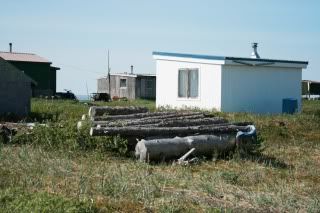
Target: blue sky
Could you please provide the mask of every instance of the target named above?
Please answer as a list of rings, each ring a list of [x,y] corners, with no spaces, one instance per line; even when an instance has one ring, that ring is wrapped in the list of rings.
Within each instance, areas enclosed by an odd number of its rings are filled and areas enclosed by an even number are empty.
[[[130,64],[134,65],[136,73],[155,73],[155,63],[151,56],[152,51],[161,51],[246,57],[251,55],[251,41],[259,42],[259,53],[262,58],[267,58],[297,60],[308,60],[310,64],[307,69],[303,71],[303,79],[311,79],[320,81],[320,1],[316,0],[301,1],[295,0],[284,0],[280,1],[272,0],[200,0],[196,1],[168,0],[155,1],[151,0],[106,0],[102,1],[66,0],[45,1],[35,0],[0,0],[0,50],[7,51],[9,42],[13,42],[13,50],[19,52],[33,52],[48,59],[61,68],[57,75],[57,88],[60,92],[64,88],[73,90],[77,94],[86,94],[86,83],[90,92],[96,92],[96,79],[106,74],[107,70],[107,48],[111,53],[111,72],[130,72]]]

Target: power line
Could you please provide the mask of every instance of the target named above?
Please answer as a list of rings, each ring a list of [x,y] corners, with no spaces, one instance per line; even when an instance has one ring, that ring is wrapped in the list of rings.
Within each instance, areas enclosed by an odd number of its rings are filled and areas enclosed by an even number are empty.
[[[58,63],[65,67],[68,67],[78,71],[83,71],[88,73],[92,73],[102,75],[106,74],[105,73],[101,72],[98,72],[87,69],[84,69],[84,68],[73,65],[62,63]]]

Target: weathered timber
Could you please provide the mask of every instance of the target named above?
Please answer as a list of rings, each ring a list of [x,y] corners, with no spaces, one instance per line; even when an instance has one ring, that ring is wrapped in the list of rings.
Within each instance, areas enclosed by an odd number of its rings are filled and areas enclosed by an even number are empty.
[[[153,118],[160,120],[165,119],[169,119],[186,118],[196,118],[211,117],[215,117],[213,116],[208,115],[210,114],[206,114],[202,112],[176,112],[176,113],[161,115],[155,117]],[[147,120],[149,120],[148,116],[143,118],[141,118],[142,121]]]
[[[98,107],[96,106],[92,106],[94,107],[90,107],[89,112],[90,113],[88,113],[90,117],[100,116],[107,115],[125,115],[137,113],[144,113],[148,112],[148,108],[144,107],[132,107],[134,106],[126,107],[118,107],[102,106]]]
[[[190,119],[183,117],[182,118],[182,119],[167,120],[163,120],[158,123],[155,123],[151,126],[158,127],[178,127],[197,126],[203,125],[220,124],[226,124],[228,121],[225,119],[219,117],[213,118],[208,118],[194,119]]]
[[[175,159],[189,151],[189,150],[194,148],[193,155],[196,156],[208,156],[213,154],[217,152],[226,152],[232,150],[236,147],[235,144],[235,134],[231,135],[223,135],[219,136],[211,135],[203,135],[183,137],[168,138],[164,139],[145,140],[141,140],[136,144],[135,151],[135,156],[141,161],[159,161],[164,160]]]
[[[83,121],[78,121],[77,124],[77,130],[80,130],[81,129],[83,125]]]
[[[160,119],[156,118],[142,119],[144,120],[139,119],[133,120],[121,120],[112,122],[104,121],[98,121],[92,122],[93,127],[94,126],[107,127],[112,127],[133,126],[143,126],[164,127],[175,127],[180,126],[178,127],[193,126],[216,124],[227,123],[226,119],[220,117],[208,118],[197,115],[195,116],[190,116],[192,117],[185,116],[176,118],[176,117],[172,118]]]
[[[231,133],[235,133],[239,131],[243,131],[246,132],[248,126],[241,126],[231,125],[225,124],[227,125],[217,125],[219,126],[211,125],[196,126],[182,127],[141,127],[137,126],[119,127],[99,127],[101,128],[93,127],[90,130],[90,136],[110,136],[119,135],[123,137],[131,137],[142,138],[158,136],[160,137],[180,136],[184,136],[196,134],[216,134]]]
[[[225,120],[218,120],[220,119],[210,121],[206,121],[206,118],[202,119],[206,122],[197,121],[197,123],[193,123],[192,120],[186,120],[186,123],[181,123],[184,121],[171,122],[165,123],[167,122],[162,122],[158,124],[147,124],[137,125],[140,127],[154,127],[152,128],[161,127],[186,127],[203,126],[207,126],[212,125],[216,127],[229,125],[238,126],[245,126],[253,124],[250,122],[244,122],[230,123]],[[104,127],[102,126],[100,125],[100,127]]]
[[[115,121],[122,120],[128,120],[132,121],[132,119],[139,119],[142,121],[152,119],[150,118],[156,119],[181,118],[179,117],[194,118],[213,117],[215,117],[207,113],[197,112],[154,112],[152,113],[140,113],[128,115],[101,116],[91,117],[92,122],[93,121],[112,121],[117,120]]]
[[[237,147],[242,149],[242,146],[248,146],[256,144],[256,128],[252,125],[248,125],[246,131],[240,131],[235,134],[207,135],[202,135],[182,137],[168,138],[164,139],[142,140],[138,141],[135,148],[135,153],[136,157],[143,161],[163,160],[168,159],[177,158],[183,154],[186,153],[186,154],[178,160],[183,161],[192,153],[195,156],[208,156],[214,153],[225,153],[233,150]],[[186,151],[191,150],[188,152]]]
[[[118,120],[135,119],[140,119],[146,117],[155,117],[161,115],[171,114],[175,114],[175,112],[149,112],[145,113],[138,113],[126,115],[115,115],[103,116],[99,116],[91,117],[91,120],[94,121]]]

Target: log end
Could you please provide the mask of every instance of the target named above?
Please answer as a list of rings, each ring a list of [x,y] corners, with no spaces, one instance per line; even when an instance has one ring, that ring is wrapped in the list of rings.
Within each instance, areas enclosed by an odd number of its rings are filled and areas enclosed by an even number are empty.
[[[77,124],[77,128],[79,131],[82,127],[82,121],[78,121]]]
[[[93,135],[94,130],[92,126],[90,129],[90,136],[94,136]]]
[[[88,113],[89,117],[94,117],[92,115],[93,107],[90,107]]]
[[[254,146],[252,145],[257,143],[257,134],[256,129],[254,125],[249,125],[247,126],[248,130],[247,132],[239,131],[238,132],[236,136],[236,143],[237,147],[245,150],[249,150]]]
[[[145,144],[145,140],[140,140],[136,145],[135,150],[135,154],[136,158],[143,162],[145,162],[147,159],[146,160],[147,156],[147,150]]]

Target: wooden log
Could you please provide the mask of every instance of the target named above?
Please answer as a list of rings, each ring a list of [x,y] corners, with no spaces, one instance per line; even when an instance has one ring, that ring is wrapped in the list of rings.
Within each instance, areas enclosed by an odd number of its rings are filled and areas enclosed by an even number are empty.
[[[239,131],[236,136],[236,144],[242,151],[249,152],[253,151],[261,145],[262,144],[257,143],[257,138],[256,129],[254,125],[249,125],[249,131],[245,132]]]
[[[84,121],[78,121],[77,124],[77,129],[78,131],[82,128],[83,124],[82,122]]]
[[[256,128],[252,125],[247,125],[247,131],[240,131],[235,134],[207,135],[202,135],[182,137],[168,138],[164,139],[142,140],[138,141],[135,148],[135,156],[142,161],[164,160],[167,159],[177,158],[183,154],[186,153],[179,161],[184,161],[187,155],[188,155],[192,152],[194,156],[207,156],[211,155],[215,153],[223,153],[228,152],[234,150],[237,146],[242,149],[242,145],[248,147],[248,146],[256,144]],[[191,150],[188,152],[186,151]]]
[[[197,118],[210,117],[209,114],[207,114],[200,112],[176,112],[176,113],[160,115],[159,116],[155,116],[154,119],[162,120],[165,119],[171,119],[188,118]],[[147,117],[143,117],[145,118],[141,118],[141,121],[149,120],[151,118]]]
[[[144,113],[148,112],[148,108],[144,107],[136,107],[132,106],[128,107],[117,107],[103,106],[97,107],[99,106],[92,106],[94,107],[90,107],[89,112],[90,113],[88,113],[90,117],[100,116],[107,115],[125,115],[137,113]]]
[[[186,136],[196,134],[212,134],[235,133],[239,131],[247,132],[247,126],[242,126],[228,125],[205,125],[201,126],[183,127],[140,127],[136,126],[120,127],[100,127],[102,128],[92,127],[90,130],[90,136],[110,136],[119,135],[123,137],[133,137],[140,138],[153,137],[157,136],[158,137],[163,136],[167,137],[178,136]]]
[[[227,120],[223,118],[219,117],[211,118],[206,118],[202,116],[198,115],[194,116],[185,116],[176,118],[176,117],[172,118],[162,119],[154,118],[146,119],[140,120],[142,119],[130,120],[121,120],[112,122],[102,121],[98,121],[92,122],[92,126],[109,127],[113,127],[134,126],[142,126],[163,127],[175,127],[180,126],[178,127],[193,126],[216,124],[227,123]]]
[[[204,125],[221,124],[225,124],[229,122],[225,119],[219,117],[213,118],[206,118],[194,119],[190,119],[183,117],[182,118],[182,119],[167,120],[163,120],[158,123],[155,123],[151,126],[158,127],[180,127],[197,126]],[[145,123],[144,125],[146,125]]]
[[[121,120],[140,119],[141,121],[144,120],[148,120],[152,118],[156,119],[160,119],[177,118],[184,116],[190,117],[194,116],[194,118],[209,117],[214,117],[212,115],[200,112],[155,112],[151,113],[141,113],[126,115],[119,115],[101,116],[91,117],[91,120],[94,121],[108,121]]]
[[[252,124],[251,122],[233,123],[229,123],[226,119],[218,117],[216,118],[211,118],[197,119],[193,120],[185,119],[172,121],[166,122],[168,121],[164,121],[158,124],[153,125],[151,126],[158,127],[186,127],[191,126],[189,127],[196,126],[205,126],[209,125],[222,126],[228,125],[241,126],[246,126]]]
[[[235,133],[230,135],[222,135],[218,136],[212,135],[203,135],[183,137],[168,138],[164,139],[145,140],[141,140],[136,144],[135,151],[135,156],[141,161],[157,161],[173,159],[177,158],[190,150],[194,148],[193,155],[198,156],[208,156],[213,154],[217,152],[226,152],[235,149]]]
[[[99,116],[91,117],[91,120],[94,121],[105,121],[110,120],[108,121],[117,120],[136,119],[138,119],[146,117],[155,117],[161,115],[170,114],[174,114],[174,112],[154,112],[152,113],[148,112],[146,113],[138,113],[126,115],[115,115],[103,116]]]

